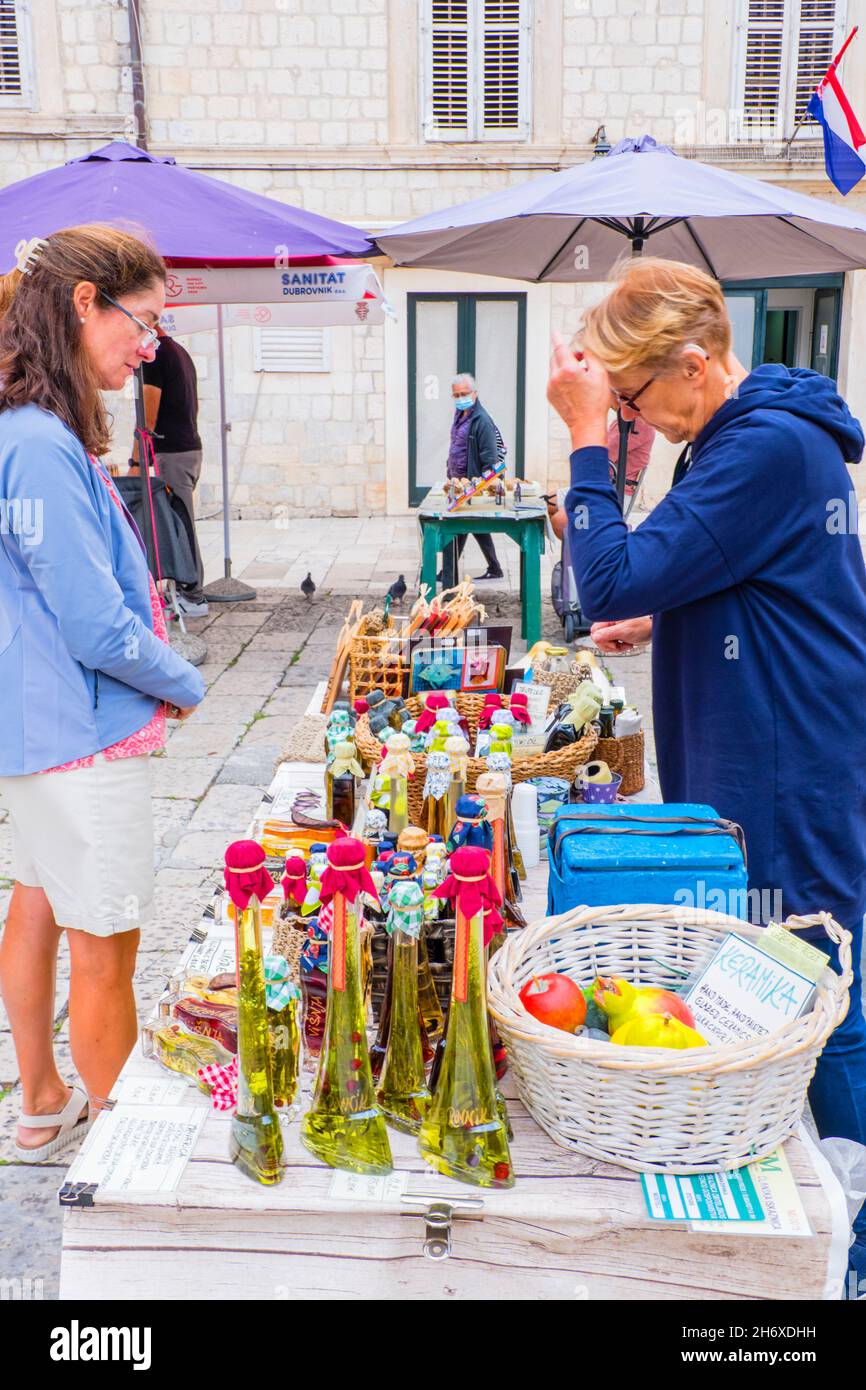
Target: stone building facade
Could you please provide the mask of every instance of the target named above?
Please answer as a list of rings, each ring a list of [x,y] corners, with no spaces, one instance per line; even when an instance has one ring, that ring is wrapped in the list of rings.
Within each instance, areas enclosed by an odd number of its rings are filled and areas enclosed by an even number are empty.
[[[134,139],[130,27],[139,13],[148,147],[251,190],[374,230],[591,158],[600,126],[609,142],[646,131],[683,153],[834,200],[817,141],[807,128],[784,154],[797,98],[796,54],[808,40],[816,53],[866,15],[866,0],[644,0],[137,0],[0,0],[0,20],[13,14],[22,72],[20,91],[0,93],[0,183],[43,171],[113,139]],[[397,318],[383,326],[331,328],[318,371],[263,370],[257,330],[239,327],[226,335],[233,514],[238,516],[403,512],[417,496],[418,405],[410,369],[426,345],[407,336],[425,300],[483,318],[476,297],[496,294],[519,318],[521,336],[517,384],[495,386],[519,393],[520,441],[505,439],[526,474],[551,487],[565,483],[567,445],[544,399],[550,331],[573,329],[583,304],[603,292],[599,286],[536,286],[484,277],[383,268],[384,284]],[[834,285],[839,307],[831,326],[839,383],[854,409],[866,414],[863,272],[853,272]],[[214,343],[206,334],[186,340],[198,363],[206,457],[200,504],[211,512],[219,497],[219,450]],[[817,286],[803,283],[755,299],[774,334],[800,332],[800,353],[807,352]],[[742,110],[775,83],[779,112],[773,131],[759,139]],[[647,492],[651,501],[662,494],[670,476],[670,451],[663,445],[655,450]],[[853,106],[866,119],[866,64],[851,64],[844,77]],[[128,451],[130,404],[118,403],[115,460],[122,464]],[[475,366],[483,396],[497,353]],[[447,370],[425,399],[448,395]],[[450,416],[447,399],[441,399],[443,448]],[[845,205],[866,207],[866,193],[854,190]]]

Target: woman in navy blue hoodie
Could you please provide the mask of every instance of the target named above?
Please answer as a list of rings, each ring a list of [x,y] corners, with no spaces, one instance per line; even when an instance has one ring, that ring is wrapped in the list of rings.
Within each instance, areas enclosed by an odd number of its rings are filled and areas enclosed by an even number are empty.
[[[732,353],[731,327],[720,285],[706,274],[684,264],[642,257],[622,265],[611,294],[586,314],[578,357],[557,340],[548,395],[572,434],[571,488],[566,501],[576,582],[601,649],[620,652],[653,639],[653,716],[661,786],[665,801],[706,802],[746,831],[751,900],[769,903],[772,916],[828,911],[853,934],[855,973],[848,1016],[828,1041],[809,1091],[819,1132],[866,1142],[866,1024],[862,1013],[860,963],[866,895],[866,572],[856,524],[857,506],[846,464],[860,461],[864,435],[831,381],[813,372],[765,364],[749,373]],[[605,424],[611,387],[626,419],[639,415],[672,442],[691,442],[691,454],[680,458],[673,488],[638,529],[628,532],[609,479]],[[866,1277],[866,1208],[857,1221],[852,1264]]]

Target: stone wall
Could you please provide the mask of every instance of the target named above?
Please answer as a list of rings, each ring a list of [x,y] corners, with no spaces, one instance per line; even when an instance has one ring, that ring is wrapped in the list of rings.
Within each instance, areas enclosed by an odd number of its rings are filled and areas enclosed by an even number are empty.
[[[602,122],[610,141],[648,129],[660,140],[699,142],[710,110],[725,114],[731,102],[735,3],[711,5],[709,0],[536,0],[533,21],[532,139],[522,144],[448,144],[423,141],[419,70],[419,0],[142,0],[142,33],[150,148],[257,192],[372,229],[481,195],[590,156],[592,135]],[[233,509],[244,514],[363,513],[401,506],[393,464],[405,454],[405,438],[387,438],[386,351],[404,355],[406,339],[377,327],[331,330],[332,364],[329,374],[269,374],[254,371],[252,330],[233,329],[226,335]],[[38,0],[33,17],[38,82],[34,110],[0,109],[0,184],[52,167],[112,138],[130,137],[132,108],[127,10],[118,0]],[[206,461],[200,497],[204,511],[216,508],[220,489],[215,346],[207,334],[187,340],[199,368]],[[567,441],[552,415],[536,432],[533,467],[547,486],[566,484]],[[572,331],[583,303],[601,294],[602,286],[551,286],[547,327]],[[865,349],[848,322],[841,371],[855,408],[866,410],[866,390],[859,367]],[[794,181],[803,192],[829,194],[820,166],[793,174],[779,166],[742,165],[744,173]],[[126,460],[131,429],[131,403],[118,400],[115,460]],[[670,451],[660,446],[652,467],[649,497],[659,497],[668,483]],[[852,69],[845,82],[856,110],[866,108],[866,69]],[[854,193],[845,206],[866,206],[866,196]],[[864,292],[851,286],[847,299],[858,304]],[[546,337],[536,322],[535,352]]]

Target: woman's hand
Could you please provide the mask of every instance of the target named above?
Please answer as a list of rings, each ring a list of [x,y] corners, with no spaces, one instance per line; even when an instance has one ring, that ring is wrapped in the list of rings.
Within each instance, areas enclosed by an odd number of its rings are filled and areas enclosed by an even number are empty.
[[[588,354],[582,353],[576,357],[559,333],[554,333],[547,398],[569,429],[573,450],[589,446],[607,447],[607,416],[611,395],[607,373],[601,364]]]
[[[179,721],[186,719],[193,713],[197,706],[187,707],[177,707],[176,705],[165,703],[165,713],[168,718]]]
[[[649,616],[626,620],[597,622],[591,626],[590,635],[592,639],[603,653],[615,655],[631,651],[636,647],[648,643],[652,636],[652,618]]]

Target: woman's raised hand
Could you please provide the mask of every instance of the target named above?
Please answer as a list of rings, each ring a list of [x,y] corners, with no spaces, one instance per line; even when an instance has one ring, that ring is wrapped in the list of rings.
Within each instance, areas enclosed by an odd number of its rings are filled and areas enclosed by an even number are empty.
[[[603,366],[588,353],[574,354],[560,333],[552,334],[553,343],[547,397],[570,431],[573,449],[589,446],[607,447],[607,417],[611,396],[607,373]]]

